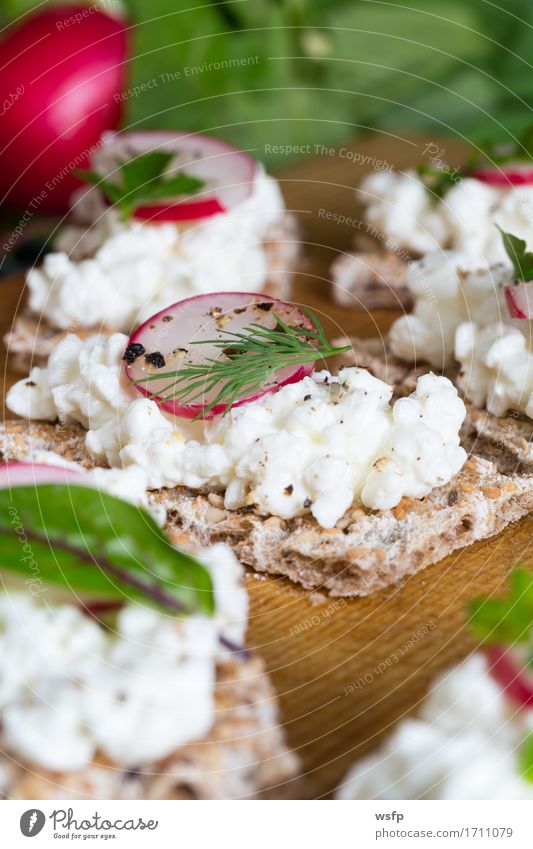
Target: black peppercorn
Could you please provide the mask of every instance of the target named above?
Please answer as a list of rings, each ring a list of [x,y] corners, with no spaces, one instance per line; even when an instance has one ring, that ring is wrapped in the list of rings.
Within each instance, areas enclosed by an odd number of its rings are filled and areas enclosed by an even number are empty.
[[[138,343],[133,343],[128,345],[124,353],[123,358],[128,364],[132,364],[138,357],[145,353],[145,348],[142,344]]]
[[[148,354],[146,354],[145,358],[146,362],[152,365],[157,368],[161,368],[165,366],[165,360],[163,355],[158,351]]]

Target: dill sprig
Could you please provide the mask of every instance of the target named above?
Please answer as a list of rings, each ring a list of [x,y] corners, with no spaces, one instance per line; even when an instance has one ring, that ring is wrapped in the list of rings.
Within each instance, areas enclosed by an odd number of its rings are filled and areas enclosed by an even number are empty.
[[[288,366],[302,365],[324,359],[349,350],[351,346],[335,347],[331,346],[317,317],[310,309],[302,308],[313,324],[313,328],[287,325],[275,312],[276,326],[269,328],[254,322],[240,332],[220,331],[224,338],[193,341],[192,345],[211,345],[221,350],[224,358],[208,358],[202,363],[188,365],[178,370],[162,372],[131,381],[135,386],[168,377],[169,383],[151,398],[175,399],[183,404],[191,404],[219,387],[215,398],[195,416],[195,420],[204,417],[218,405],[224,405],[224,416],[237,400],[267,385],[275,373]]]

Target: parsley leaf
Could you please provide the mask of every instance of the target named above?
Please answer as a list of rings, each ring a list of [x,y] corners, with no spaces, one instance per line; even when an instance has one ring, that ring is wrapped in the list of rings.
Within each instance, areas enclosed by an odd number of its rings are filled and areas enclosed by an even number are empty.
[[[510,233],[505,232],[497,225],[496,225],[500,231],[506,252],[513,265],[516,279],[525,282],[533,280],[533,253],[528,251],[526,241]]]
[[[516,568],[511,575],[511,585],[509,595],[503,598],[493,599],[480,598],[472,600],[469,605],[470,623],[476,636],[489,643],[503,643],[526,642],[530,639],[533,626],[533,574],[522,568]]]
[[[98,186],[111,202],[120,209],[122,220],[128,220],[138,206],[150,204],[160,200],[177,198],[183,195],[191,195],[204,187],[206,181],[182,171],[169,175],[165,173],[175,154],[171,152],[151,151],[120,163],[118,170],[119,181],[115,182],[92,170],[76,170],[72,173],[83,181]]]

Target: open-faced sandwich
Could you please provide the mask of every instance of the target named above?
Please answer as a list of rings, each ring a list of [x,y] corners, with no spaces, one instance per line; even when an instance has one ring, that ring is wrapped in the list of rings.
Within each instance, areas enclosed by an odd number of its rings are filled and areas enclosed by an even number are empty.
[[[286,211],[278,184],[247,153],[205,134],[154,132],[106,134],[92,158],[91,169],[77,174],[89,185],[73,196],[71,216],[55,240],[54,251],[45,255],[42,265],[29,271],[27,278],[28,297],[26,311],[17,317],[6,341],[15,363],[23,369],[46,358],[67,331],[79,334],[119,331],[127,333],[156,310],[196,294],[220,291],[263,291],[286,298],[299,253],[298,230],[295,217]]]
[[[533,679],[531,673],[531,655],[533,644],[533,580],[530,572],[520,570],[513,573],[513,594],[507,599],[475,601],[472,606],[472,622],[476,632],[487,644],[486,650],[474,653],[461,663],[440,676],[425,699],[416,717],[403,719],[378,751],[362,759],[350,770],[338,792],[340,799],[533,799]]]
[[[410,391],[420,371],[430,366],[449,376],[467,401],[467,413],[462,434],[465,447],[495,462],[502,472],[530,476],[533,472],[533,355],[531,351],[533,318],[533,255],[527,251],[525,242],[510,234],[495,232],[495,239],[504,243],[509,263],[469,270],[463,255],[456,252],[434,252],[411,264],[407,276],[407,283],[414,299],[413,312],[403,316],[394,323],[386,339],[351,339],[352,351],[342,356],[346,364],[362,363],[378,376],[395,382],[398,395]]]
[[[452,250],[461,253],[464,271],[472,271],[501,263],[510,269],[509,259],[500,240],[495,237],[495,225],[524,239],[533,248],[531,236],[531,214],[533,207],[533,163],[532,130],[530,129],[515,143],[475,149],[462,167],[452,167],[442,160],[443,151],[434,144],[427,144],[425,154],[429,161],[415,169],[377,172],[365,177],[355,194],[364,209],[364,226],[357,231],[356,252],[339,255],[333,265],[331,271],[333,297],[339,304],[353,308],[411,307],[412,293],[405,280],[410,261],[437,250]]]
[[[242,582],[243,571],[229,548],[221,544],[203,550],[191,544],[185,534],[165,536],[149,512],[108,493],[108,480],[70,464],[16,463],[0,466],[1,543],[0,634],[0,792],[4,798],[219,799],[251,797],[278,786],[295,775],[297,760],[286,748],[278,722],[276,697],[260,660],[243,648],[247,619],[247,596]]]
[[[334,595],[366,595],[419,570],[472,541],[492,535],[533,508],[533,479],[501,474],[491,462],[466,454],[458,438],[466,408],[449,379],[429,373],[420,376],[409,395],[392,403],[393,387],[361,368],[314,372],[315,365],[337,354],[313,313],[262,295],[229,293],[185,300],[153,316],[128,339],[125,335],[97,336],[82,340],[71,334],[54,349],[46,368],[36,367],[7,394],[7,407],[30,422],[7,421],[0,436],[0,449],[5,460],[20,460],[46,449],[87,467],[140,468],[152,503],[165,506],[169,528],[184,528],[202,545],[225,540],[241,561],[257,570],[286,575],[308,588],[324,588]]]

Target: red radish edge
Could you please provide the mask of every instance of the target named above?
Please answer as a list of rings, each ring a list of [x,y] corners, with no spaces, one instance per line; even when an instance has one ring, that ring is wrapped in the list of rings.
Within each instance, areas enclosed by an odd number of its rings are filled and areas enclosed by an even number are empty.
[[[509,313],[512,318],[529,320],[533,319],[533,282],[529,283],[521,281],[504,287],[504,292]]]
[[[507,696],[524,708],[533,707],[533,678],[529,677],[518,665],[513,656],[512,651],[509,647],[501,645],[489,646],[486,651],[490,666],[490,672],[505,692]]]
[[[137,343],[142,343],[143,334],[169,313],[176,315],[191,303],[205,301],[207,306],[212,306],[215,301],[223,298],[240,299],[240,303],[245,305],[257,301],[261,303],[268,302],[290,308],[300,315],[302,321],[311,327],[310,319],[298,307],[291,304],[261,293],[225,292],[227,293],[212,293],[197,295],[174,304],[159,312],[144,322],[131,336],[128,341],[128,346]],[[203,417],[202,412],[206,405],[195,403],[182,405],[171,400],[164,403],[156,395],[153,399],[161,409],[179,418],[192,419],[199,417],[205,420],[209,420],[226,412],[227,408],[225,404],[217,404]],[[251,403],[288,385],[301,381],[304,377],[311,376],[315,369],[315,362],[298,365],[294,371],[277,383],[260,390],[256,390],[250,395],[239,399],[232,405],[232,409]],[[151,397],[153,392],[148,385],[136,384],[134,388],[146,397]],[[133,380],[132,367],[127,363],[124,369],[129,380]],[[187,345],[189,341],[184,339],[183,346]]]
[[[199,139],[214,149],[218,148],[220,152],[237,154],[246,165],[246,183],[248,188],[243,200],[251,194],[251,188],[257,169],[257,164],[248,153],[225,141],[202,133],[172,132],[153,130],[154,131],[111,133],[112,139],[118,141],[129,141],[133,144],[153,141],[153,148],[147,145],[147,149],[154,149],[165,146],[172,151],[171,142]],[[133,219],[161,222],[165,221],[184,222],[197,220],[210,217],[227,211],[229,207],[224,205],[219,198],[214,196],[197,199],[171,201],[166,204],[147,205],[139,207],[133,212]],[[106,201],[110,207],[111,202]]]
[[[533,166],[530,170],[508,169],[481,169],[470,172],[468,176],[490,185],[503,187],[511,185],[529,185],[533,184]]]
[[[7,488],[35,484],[55,483],[60,481],[67,482],[71,479],[77,481],[83,476],[80,472],[66,467],[49,464],[21,461],[19,462],[10,462],[0,464],[0,488]]]
[[[218,199],[215,197],[203,200],[191,201],[178,201],[169,205],[147,206],[138,207],[133,213],[133,218],[138,219],[151,221],[168,221],[180,222],[191,221],[209,217],[226,211]]]

